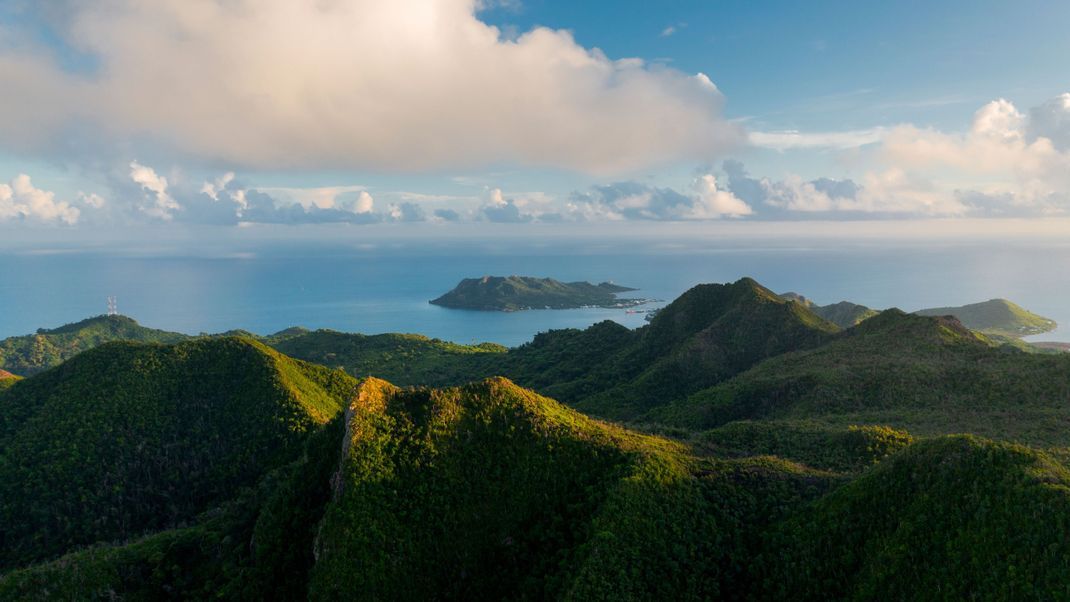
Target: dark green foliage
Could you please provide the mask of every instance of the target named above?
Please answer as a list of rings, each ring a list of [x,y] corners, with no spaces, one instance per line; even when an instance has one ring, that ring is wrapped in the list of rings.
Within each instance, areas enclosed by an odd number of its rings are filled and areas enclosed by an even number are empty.
[[[318,330],[284,338],[272,344],[278,350],[293,357],[328,366],[341,368],[358,377],[374,376],[404,385],[441,385],[458,384],[483,376],[482,357],[505,354],[506,348],[496,344],[462,345],[416,335],[391,334],[373,335],[350,334],[327,330]]]
[[[112,343],[87,352],[55,369],[13,385],[0,399],[0,565],[8,567],[57,555],[75,546],[102,541],[121,541],[151,531],[177,526],[232,497],[241,486],[249,486],[270,470],[293,460],[303,447],[305,434],[336,415],[356,384],[341,372],[293,361],[249,339],[200,339],[173,346]]]
[[[493,311],[513,311],[529,309],[565,309],[589,306],[612,307],[622,307],[640,304],[644,300],[617,299],[617,293],[636,290],[606,282],[595,285],[588,282],[577,282],[565,283],[549,278],[539,278],[520,276],[497,277],[486,276],[481,278],[464,279],[452,290],[429,302],[436,305],[458,309]]]
[[[820,469],[850,472],[860,471],[882,460],[890,454],[910,444],[914,440],[908,433],[881,426],[853,426],[838,428],[807,422],[770,421],[766,422],[740,421],[697,434],[693,439],[696,447],[704,452],[720,456],[741,457],[759,455],[774,455]]]
[[[988,301],[956,307],[943,307],[920,310],[914,313],[925,316],[954,316],[967,327],[984,333],[1003,337],[1016,338],[1048,332],[1055,329],[1057,325],[1055,321],[1030,312],[1010,301],[1003,299],[993,299]]]
[[[640,330],[634,343],[596,369],[596,373],[609,374],[617,381],[606,379],[601,392],[581,399],[566,399],[577,407],[595,414],[620,419],[635,419],[650,409],[685,397],[737,374],[766,358],[795,350],[815,347],[828,340],[838,329],[797,303],[787,302],[747,277],[733,284],[696,286],[659,312],[647,326]]]
[[[9,338],[0,341],[0,367],[26,377],[54,366],[82,352],[108,342],[123,340],[143,342],[174,343],[186,339],[186,335],[142,327],[135,321],[124,316],[99,316],[51,330],[39,329],[36,334]]]
[[[889,309],[838,336],[834,341],[815,349],[786,354],[768,360],[730,380],[691,396],[687,401],[654,412],[649,418],[692,428],[707,428],[742,419],[808,419],[839,424],[882,423],[922,434],[945,433],[963,429],[1047,445],[1068,441],[1065,428],[1053,433],[1046,422],[1034,420],[1041,414],[1062,420],[1064,426],[1070,417],[1065,401],[1070,395],[1070,356],[1025,354],[1009,347],[994,347],[990,340],[961,326],[952,319],[921,317]],[[987,423],[989,431],[973,430]]]
[[[1047,455],[1025,447],[962,436],[923,441],[894,456],[771,531],[761,563],[764,597],[771,599],[814,600],[933,599],[1051,600],[1070,598],[1070,473]]]

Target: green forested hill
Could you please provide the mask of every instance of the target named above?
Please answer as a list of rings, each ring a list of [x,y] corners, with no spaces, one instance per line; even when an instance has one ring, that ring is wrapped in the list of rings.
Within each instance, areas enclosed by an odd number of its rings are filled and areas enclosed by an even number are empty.
[[[644,300],[617,299],[617,293],[636,290],[606,282],[594,284],[587,282],[561,282],[551,278],[539,278],[513,275],[506,277],[487,276],[462,280],[455,288],[430,302],[436,305],[457,309],[492,311],[513,311],[529,309],[564,309],[591,306],[629,306],[639,304]]]
[[[128,538],[180,524],[234,496],[239,487],[251,485],[266,472],[292,460],[301,450],[306,433],[319,427],[340,411],[356,384],[344,373],[291,360],[249,339],[199,339],[173,346],[113,342],[85,353],[52,370],[14,384],[0,398],[0,566],[8,567],[58,554],[74,546]]]
[[[843,328],[849,328],[867,319],[876,315],[880,312],[859,304],[845,301],[822,306],[814,303],[806,297],[794,292],[789,292],[779,295],[784,299],[802,304],[819,316]]]
[[[786,463],[698,460],[678,444],[597,422],[502,379],[494,379],[458,388],[401,390],[381,381],[366,381],[349,413],[340,482],[322,523],[310,597],[332,601],[359,592],[365,599],[667,599],[716,597],[747,581],[740,562],[752,535],[790,506],[826,490],[830,479]]]
[[[76,355],[105,343],[120,340],[143,342],[172,343],[187,339],[186,335],[143,327],[133,320],[124,316],[99,316],[53,329],[40,329],[35,334],[8,338],[0,341],[0,368],[22,376],[28,376],[54,366]]]
[[[766,575],[760,596],[769,599],[1060,600],[1070,596],[1070,471],[1050,457],[1033,449],[960,435],[918,442],[774,528],[767,536]]]
[[[1039,334],[1053,330],[1056,326],[1055,321],[1028,311],[1014,303],[1004,299],[993,299],[988,301],[956,307],[943,307],[919,310],[915,314],[927,316],[954,316],[968,328],[992,335],[1011,338],[1018,338],[1029,335]]]
[[[1065,403],[1070,396],[1070,357],[1063,355],[1035,355],[1000,346],[951,319],[922,317],[890,309],[837,336],[825,346],[774,357],[739,375],[649,416],[653,419],[694,428],[706,428],[741,419],[812,419],[837,424],[888,424],[922,434],[968,432],[1047,445],[1069,445],[1070,408]]]
[[[276,349],[290,356],[332,367],[343,368],[353,375],[378,377],[403,385],[433,385],[461,383],[479,374],[481,357],[505,353],[507,349],[497,344],[462,345],[416,335],[398,334],[364,335],[325,330],[318,330],[281,338],[272,344]]]

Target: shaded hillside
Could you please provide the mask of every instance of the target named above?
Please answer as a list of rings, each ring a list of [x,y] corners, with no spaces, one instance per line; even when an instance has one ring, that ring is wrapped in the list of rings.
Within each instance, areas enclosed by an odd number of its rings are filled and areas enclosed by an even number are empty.
[[[676,400],[717,383],[747,369],[763,359],[790,351],[814,347],[826,341],[839,328],[815,315],[800,304],[785,301],[753,280],[745,278],[731,284],[697,285],[657,313],[649,325],[641,329],[634,341],[592,371],[604,385],[601,392],[579,399],[568,400],[580,409],[604,416],[625,419],[635,418],[651,408]]]
[[[796,600],[839,599],[867,600],[880,599],[985,599],[1018,600],[1063,599],[1070,595],[1070,473],[1046,454],[1028,448],[959,435],[916,443],[777,527],[768,535],[763,598]]]
[[[812,419],[838,424],[885,424],[922,434],[969,432],[1047,445],[1066,444],[1070,413],[1064,401],[1070,396],[1070,357],[1063,355],[1034,355],[996,344],[949,318],[933,318],[906,314],[893,308],[842,333],[822,347],[774,357],[733,378],[652,414],[650,418],[693,428],[711,427],[742,419]]]
[[[531,309],[568,309],[588,306],[609,307],[623,307],[641,304],[644,300],[617,299],[617,293],[637,290],[605,282],[596,285],[588,282],[575,282],[565,283],[549,278],[540,278],[521,276],[497,277],[493,276],[463,279],[455,288],[429,303],[456,309],[495,311],[513,311]]]
[[[76,355],[105,343],[120,340],[159,343],[173,343],[188,339],[186,335],[143,327],[132,319],[124,316],[99,316],[53,329],[40,329],[35,334],[8,338],[0,341],[0,367],[26,377],[54,366]]]
[[[750,540],[742,535],[782,513],[787,504],[800,502],[823,490],[828,480],[778,461],[704,463],[688,456],[682,446],[599,423],[500,378],[447,390],[400,390],[382,381],[367,380],[347,415],[347,431],[335,496],[320,529],[311,593],[312,599],[336,599],[357,593],[365,599],[503,599],[562,598],[701,599],[727,593],[746,582],[740,562]]]
[[[341,372],[297,362],[248,339],[220,338],[196,340],[172,346],[120,343],[103,345],[40,375],[16,383],[0,399],[0,565],[8,567],[58,554],[78,545],[119,540],[178,525],[234,496],[239,488],[253,484],[268,471],[294,459],[303,447],[306,434],[336,415],[355,388],[355,382]]]
[[[814,468],[840,472],[858,472],[875,464],[915,441],[909,433],[882,426],[861,426],[835,427],[807,421],[738,421],[694,435],[691,439],[696,448],[704,453],[725,457],[743,457],[759,455],[773,455],[800,463]]]
[[[1005,337],[1015,338],[1047,332],[1055,329],[1057,325],[1055,321],[1028,311],[1014,303],[1004,299],[993,299],[988,301],[956,307],[943,307],[919,310],[915,314],[927,316],[954,316],[968,328],[989,334]]]
[[[289,356],[331,367],[341,368],[358,377],[373,376],[403,385],[440,385],[457,384],[485,375],[481,361],[484,356],[490,357],[505,353],[507,348],[495,344],[463,345],[417,335],[396,334],[364,335],[325,330],[318,330],[313,332],[296,333],[285,337],[274,336],[273,347]]]
[[[817,315],[842,328],[849,328],[867,319],[876,315],[880,312],[859,304],[845,301],[822,306],[814,303],[802,295],[792,292],[780,294],[781,298],[803,304]]]

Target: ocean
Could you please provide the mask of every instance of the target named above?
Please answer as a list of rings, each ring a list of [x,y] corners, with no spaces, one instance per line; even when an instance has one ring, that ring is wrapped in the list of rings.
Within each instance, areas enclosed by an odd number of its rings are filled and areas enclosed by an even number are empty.
[[[729,282],[748,275],[777,292],[795,291],[823,304],[848,300],[876,308],[898,307],[907,311],[1004,297],[1060,323],[1060,329],[1034,339],[1070,341],[1070,246],[1052,243],[852,243],[795,240],[789,243],[732,240],[672,245],[638,245],[628,242],[588,244],[576,241],[530,246],[449,241],[434,243],[410,242],[362,246],[292,242],[282,245],[249,246],[231,253],[202,254],[60,250],[0,252],[0,337],[25,334],[105,313],[107,296],[117,296],[119,311],[150,327],[195,334],[241,328],[266,335],[293,325],[365,333],[406,332],[463,343],[489,341],[515,347],[547,329],[582,328],[608,318],[633,328],[644,324],[643,314],[628,314],[622,309],[540,310],[508,313],[450,310],[427,303],[467,277],[514,274],[596,282],[608,280],[639,289],[634,295],[670,301],[698,283]]]

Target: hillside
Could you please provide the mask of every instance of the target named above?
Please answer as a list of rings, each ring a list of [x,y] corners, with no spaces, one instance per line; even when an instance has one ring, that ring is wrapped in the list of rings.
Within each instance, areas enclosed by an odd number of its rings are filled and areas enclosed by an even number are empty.
[[[132,319],[124,316],[98,316],[53,329],[39,329],[35,334],[8,338],[0,341],[0,368],[24,376],[29,376],[54,366],[82,352],[106,343],[120,340],[153,343],[174,343],[187,339],[186,335],[143,327]]]
[[[325,330],[311,332],[296,332],[284,337],[274,334],[271,344],[275,349],[292,357],[335,368],[340,368],[357,377],[375,376],[404,386],[457,384],[482,376],[481,360],[506,353],[506,348],[495,344],[463,345],[417,335],[397,334],[366,335]]]
[[[794,301],[805,306],[817,315],[828,321],[833,323],[842,328],[850,328],[880,312],[859,304],[845,301],[822,306],[814,303],[809,299],[797,293],[789,292],[779,295],[786,300]]]
[[[883,424],[925,435],[958,432],[968,432],[1044,445],[1067,445],[1070,414],[1064,403],[1070,392],[1070,357],[1063,355],[1034,355],[1000,345],[966,328],[952,318],[922,317],[892,309],[834,337],[830,342],[819,347],[771,358],[727,381],[693,395],[683,402],[652,412],[648,419],[694,428],[710,428],[740,419],[809,419],[831,424]]]
[[[1047,455],[1028,448],[963,436],[920,441],[773,529],[766,539],[764,599],[1001,599],[1006,600],[1061,599],[1070,594],[1070,536],[1070,472]]]
[[[605,282],[596,285],[588,282],[575,282],[565,283],[549,278],[540,278],[521,276],[498,277],[486,276],[480,278],[463,279],[455,288],[429,303],[450,308],[489,311],[514,311],[532,309],[569,309],[592,306],[601,307],[629,307],[648,302],[642,299],[618,299],[617,294],[637,290]]]
[[[238,491],[299,455],[308,435],[341,411],[356,383],[342,373],[292,360],[246,338],[200,339],[171,346],[113,342],[87,352],[51,370],[8,387],[0,401],[0,567],[10,567],[55,556],[77,546],[98,542],[121,541],[153,531],[178,526],[233,497]]]
[[[954,316],[968,328],[992,335],[1014,338],[1044,333],[1055,329],[1057,325],[1055,321],[1028,311],[1014,303],[1005,299],[993,299],[988,301],[955,307],[942,307],[919,310],[915,314],[927,316]]]
[[[840,329],[818,317],[800,304],[787,302],[747,277],[734,283],[696,286],[661,310],[648,325],[638,331],[630,343],[593,368],[592,373],[600,385],[593,394],[567,400],[581,410],[616,419],[633,419],[654,407],[668,403],[715,384],[747,369],[763,359],[791,351],[820,345]],[[508,359],[515,361],[519,354]]]
[[[770,462],[699,462],[677,443],[633,433],[590,419],[500,378],[458,388],[401,390],[381,381],[367,380],[347,414],[347,434],[334,499],[323,520],[311,586],[311,599],[337,599],[358,591],[366,599],[690,598],[714,597],[745,581],[739,557],[750,539],[743,535],[779,515],[785,503],[802,501],[822,489],[823,478],[792,466]],[[715,500],[735,499],[730,509]]]

